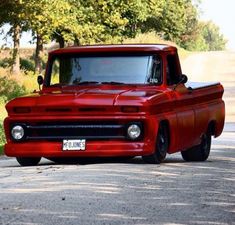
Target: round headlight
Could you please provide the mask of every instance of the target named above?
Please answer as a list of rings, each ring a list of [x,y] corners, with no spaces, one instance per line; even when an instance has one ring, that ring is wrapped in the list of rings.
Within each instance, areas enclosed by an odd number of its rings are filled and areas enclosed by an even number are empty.
[[[129,138],[133,140],[139,138],[141,133],[141,129],[137,124],[133,124],[129,126],[127,130],[127,135],[128,133]]]
[[[11,131],[11,133],[12,137],[16,140],[21,140],[24,136],[24,128],[22,126],[18,125],[17,125],[13,127]]]

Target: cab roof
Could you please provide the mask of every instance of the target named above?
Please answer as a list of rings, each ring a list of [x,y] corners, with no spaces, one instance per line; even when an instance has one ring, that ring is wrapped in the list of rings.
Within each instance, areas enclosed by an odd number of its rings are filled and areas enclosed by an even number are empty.
[[[171,51],[177,51],[177,48],[173,46],[162,44],[121,44],[119,45],[98,45],[80,46],[76,46],[63,48],[55,50],[50,52],[50,54],[54,55],[55,54],[61,54],[66,53],[64,54],[83,53],[125,53],[146,52],[146,53],[150,52]]]

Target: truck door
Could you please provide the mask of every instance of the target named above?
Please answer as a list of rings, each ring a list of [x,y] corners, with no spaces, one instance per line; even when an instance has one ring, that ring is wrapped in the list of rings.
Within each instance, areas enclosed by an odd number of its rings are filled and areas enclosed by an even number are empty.
[[[175,85],[179,83],[181,74],[182,74],[179,62],[178,55],[175,53],[167,55],[167,65],[166,69],[167,83],[172,90],[173,95],[175,99],[174,108],[177,118],[177,130],[175,134],[176,135],[178,150],[187,149],[185,148],[191,147],[194,141],[194,137],[195,115],[192,104],[193,102],[193,96],[191,92],[186,88],[184,84]]]

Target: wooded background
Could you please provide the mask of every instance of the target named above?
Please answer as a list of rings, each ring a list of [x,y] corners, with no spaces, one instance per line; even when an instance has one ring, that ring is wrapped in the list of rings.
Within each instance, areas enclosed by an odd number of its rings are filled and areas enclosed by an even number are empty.
[[[6,24],[10,24],[11,28],[7,35],[12,35],[14,46],[12,53],[11,70],[13,74],[19,74],[20,70],[20,57],[19,53],[21,32],[26,31],[32,31],[33,36],[36,46],[34,58],[35,64],[35,71],[42,71],[42,57],[43,45],[53,41],[58,42],[61,48],[72,43],[76,45],[93,44],[122,43],[128,38],[133,38],[137,35],[153,32],[163,40],[169,40],[174,42],[181,47],[190,50],[204,51],[211,50],[224,50],[226,41],[216,25],[211,22],[205,22],[199,21],[199,12],[200,0],[195,1],[189,0],[95,0],[10,0],[1,0],[0,7],[0,27]]]

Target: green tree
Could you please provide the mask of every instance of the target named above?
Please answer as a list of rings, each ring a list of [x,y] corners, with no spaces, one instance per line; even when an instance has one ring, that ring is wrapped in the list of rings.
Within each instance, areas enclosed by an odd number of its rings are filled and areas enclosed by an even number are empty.
[[[176,0],[166,0],[164,1],[163,1],[158,4],[156,2],[158,1],[151,1],[156,3],[155,10],[156,8],[158,9],[158,13],[157,13],[153,10],[146,22],[143,23],[143,32],[154,30],[155,30],[157,34],[161,36],[163,39],[175,41],[178,40],[178,39],[185,30],[186,22],[185,7],[186,1],[184,0],[174,1]]]
[[[207,51],[224,50],[227,42],[224,37],[220,32],[219,28],[213,22],[209,21],[210,22],[199,22],[197,26],[197,29],[195,29],[195,32],[191,39],[189,39],[184,43],[182,43],[182,46],[187,49],[193,51]]]
[[[178,44],[182,47],[186,49],[190,49],[192,44],[193,43],[197,41],[198,41],[198,35],[200,31],[198,16],[198,8],[194,5],[192,4],[191,0],[187,0],[186,2],[185,0],[184,10],[185,16],[184,25],[184,29],[177,41]]]
[[[186,36],[186,39],[182,38],[181,46],[186,49],[190,51],[208,51],[209,49],[209,47],[204,38],[202,34],[203,28],[204,28],[201,22],[198,21],[197,25],[194,30],[192,34],[193,35]]]
[[[12,70],[15,74],[19,73],[19,45],[20,35],[23,30],[32,30],[33,36],[36,41],[35,64],[35,71],[42,71],[41,58],[43,50],[43,45],[53,40],[57,41],[62,48],[69,43],[78,44],[111,43],[121,43],[125,38],[134,37],[140,33],[145,33],[150,31],[154,31],[161,37],[166,40],[170,40],[189,50],[217,50],[224,49],[226,42],[218,27],[211,22],[201,23],[198,20],[198,8],[195,3],[199,4],[201,0],[107,0],[29,0],[1,0],[0,5],[0,26],[5,23],[11,24],[11,33],[14,42]]]
[[[120,0],[116,1],[112,0],[96,0],[98,1],[89,0],[71,1],[69,2],[72,3],[75,9],[75,11],[79,9],[77,12],[77,31],[76,35],[79,40],[80,44],[105,43],[113,43],[120,42],[126,37],[134,37],[139,31],[138,24],[147,19],[148,13],[147,7],[148,9],[147,1],[141,0]]]
[[[226,46],[227,40],[226,41],[224,37],[220,32],[220,30],[218,26],[216,25],[211,21],[207,22],[201,22],[202,30],[202,36],[205,41],[208,47],[208,50],[212,51],[223,50],[224,50]]]
[[[6,0],[2,0],[0,3],[0,26],[4,24],[8,23],[12,26],[11,27],[9,34],[12,35],[13,40],[13,44],[12,59],[11,71],[14,75],[18,75],[20,72],[20,57],[19,53],[20,43],[20,39],[22,30],[25,29],[25,24],[23,18],[23,13],[24,8],[21,0],[14,0],[10,1]]]
[[[25,19],[29,25],[29,26],[33,33],[34,37],[36,40],[35,65],[35,71],[41,72],[42,68],[41,58],[43,50],[43,44],[48,43],[53,37],[61,35],[63,39],[70,39],[74,32],[71,28],[72,26],[75,30],[76,15],[72,12],[72,6],[70,5],[68,0],[35,0],[27,1],[25,0],[24,2],[25,12],[26,10]],[[67,33],[63,33],[63,31],[69,29]]]

